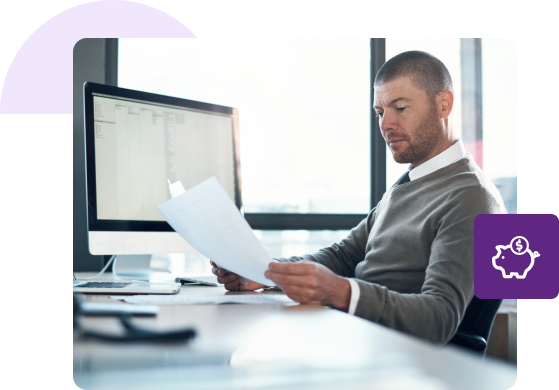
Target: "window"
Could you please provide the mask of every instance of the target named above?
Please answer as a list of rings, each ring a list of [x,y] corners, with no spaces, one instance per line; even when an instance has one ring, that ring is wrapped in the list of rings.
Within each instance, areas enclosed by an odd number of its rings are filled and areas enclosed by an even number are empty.
[[[516,86],[516,49],[513,43],[507,39],[485,39],[481,39],[482,57],[483,126],[483,171],[494,181],[502,196],[508,213],[517,213],[517,136],[516,103],[517,99]]]
[[[283,257],[300,256],[307,254],[316,252],[335,243],[338,243],[349,234],[349,230],[254,230],[255,235],[260,241],[271,258]],[[187,276],[202,275],[211,275],[211,266],[207,258],[200,254],[187,254],[177,253],[175,254],[160,254],[152,256],[151,266],[157,269],[168,269],[174,274],[178,274]]]
[[[370,95],[370,39],[358,39],[230,40],[182,39],[119,39],[119,86],[123,87],[235,107],[239,108],[243,198],[244,212],[253,228],[300,229],[305,225],[309,228],[347,228],[355,226],[371,210]],[[327,223],[318,222],[309,227],[309,217],[329,215]]]
[[[281,257],[300,256],[311,253],[314,253],[323,248],[330,246],[335,243],[339,243],[343,239],[348,236],[349,231],[345,230],[285,230],[255,230],[255,234],[271,257]]]

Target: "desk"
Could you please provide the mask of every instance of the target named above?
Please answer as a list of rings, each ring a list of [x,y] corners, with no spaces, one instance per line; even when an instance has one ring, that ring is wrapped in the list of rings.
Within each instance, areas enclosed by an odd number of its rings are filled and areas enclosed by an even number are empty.
[[[199,332],[197,338],[189,344],[114,344],[74,339],[74,380],[82,389],[185,389],[262,388],[271,389],[300,388],[415,389],[454,390],[509,389],[516,379],[515,366],[490,359],[483,362],[471,354],[456,347],[439,348],[407,335],[338,311],[315,305],[227,305],[206,305],[162,306],[156,318],[135,318],[139,325],[156,329],[168,329],[192,326]],[[121,328],[114,318],[88,318],[82,320],[85,327],[106,331],[117,331]],[[179,294],[225,294],[224,287],[183,286]],[[86,295],[86,301],[125,304],[102,295]],[[112,280],[109,275],[99,280]],[[78,279],[85,274],[75,274]]]

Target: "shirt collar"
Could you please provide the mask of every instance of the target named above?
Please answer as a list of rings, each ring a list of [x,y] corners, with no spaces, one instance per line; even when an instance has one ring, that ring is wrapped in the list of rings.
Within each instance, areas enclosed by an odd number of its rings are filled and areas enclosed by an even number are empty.
[[[457,142],[439,154],[415,168],[411,169],[409,175],[410,181],[415,180],[434,172],[449,165],[466,156],[467,153],[460,138]]]

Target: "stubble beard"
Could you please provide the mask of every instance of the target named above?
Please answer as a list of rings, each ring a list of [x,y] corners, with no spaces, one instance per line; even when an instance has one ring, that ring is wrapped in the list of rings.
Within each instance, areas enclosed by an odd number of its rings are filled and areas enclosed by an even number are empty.
[[[438,117],[436,109],[432,109],[423,121],[418,124],[411,132],[411,135],[404,140],[408,143],[408,147],[405,150],[398,154],[396,154],[391,150],[394,159],[397,163],[406,164],[424,160],[432,151],[437,144],[443,129]]]

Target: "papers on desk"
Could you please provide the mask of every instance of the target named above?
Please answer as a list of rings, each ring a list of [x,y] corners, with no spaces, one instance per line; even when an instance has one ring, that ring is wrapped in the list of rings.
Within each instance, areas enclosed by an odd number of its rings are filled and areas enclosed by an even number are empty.
[[[125,296],[111,296],[112,299],[121,300],[128,303],[137,304],[162,305],[181,305],[210,304],[238,303],[245,304],[290,304],[297,303],[285,295],[279,294],[251,294],[229,295],[203,294],[195,294],[191,295],[147,295]]]
[[[276,285],[271,281],[263,276],[272,260],[264,249],[248,224],[214,176],[196,186],[157,207],[158,210],[169,224],[194,248],[220,266],[251,280],[270,286]]]

